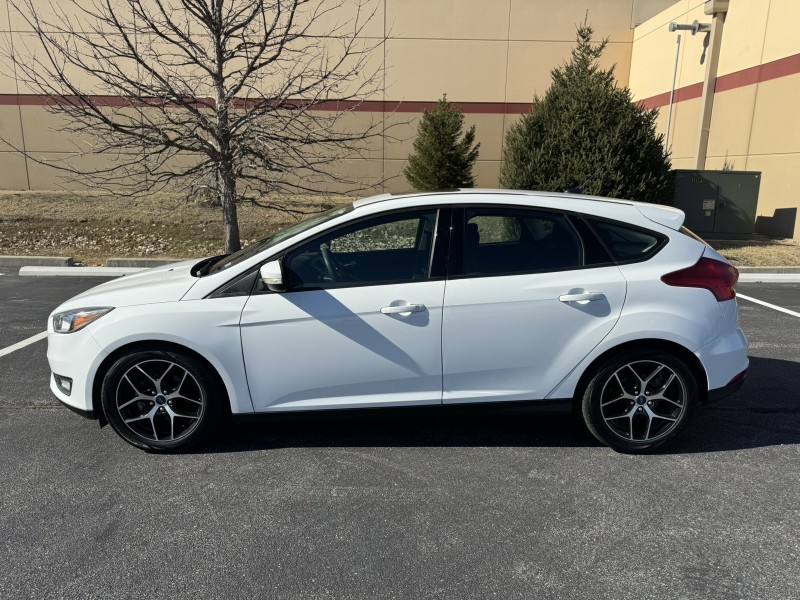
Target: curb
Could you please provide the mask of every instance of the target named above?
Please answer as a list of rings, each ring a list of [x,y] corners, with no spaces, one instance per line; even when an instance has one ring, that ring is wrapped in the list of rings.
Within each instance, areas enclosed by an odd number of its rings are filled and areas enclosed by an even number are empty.
[[[87,277],[115,277],[128,275],[147,270],[146,268],[118,267],[116,268],[108,267],[61,267],[39,266],[22,266],[19,272],[19,276],[64,276]]]
[[[771,272],[767,271],[761,272],[740,272],[738,282],[743,283],[800,283],[800,272]]]
[[[787,266],[771,267],[750,267],[742,266],[740,267],[736,267],[740,274],[747,273],[767,273],[790,274],[800,274],[800,267]]]
[[[23,267],[33,266],[40,267],[75,267],[74,257],[40,256],[22,256],[0,255],[0,268]],[[108,258],[105,263],[105,267],[116,268],[153,268],[187,260],[186,258]]]
[[[115,258],[107,259],[105,267],[85,267],[71,266],[75,263],[72,257],[22,256],[0,256],[0,267],[20,267],[19,276],[67,276],[90,277],[118,277],[132,274],[155,267],[171,264],[186,259]],[[739,283],[800,283],[800,267],[743,267],[737,267],[740,274]]]
[[[88,277],[116,277],[134,274],[149,269],[140,267],[73,267],[29,266],[22,266],[19,272],[19,276],[65,276]],[[767,270],[756,272],[745,271],[740,273],[739,283],[800,283],[800,270],[794,268],[788,272],[772,270]]]
[[[0,255],[0,267],[13,267],[36,266],[61,267],[72,267],[75,260],[71,257],[41,256],[20,256]]]
[[[162,258],[158,259],[152,258],[108,258],[105,263],[105,267],[120,268],[150,268],[172,264],[187,260],[184,258]],[[198,257],[198,260],[202,257]]]

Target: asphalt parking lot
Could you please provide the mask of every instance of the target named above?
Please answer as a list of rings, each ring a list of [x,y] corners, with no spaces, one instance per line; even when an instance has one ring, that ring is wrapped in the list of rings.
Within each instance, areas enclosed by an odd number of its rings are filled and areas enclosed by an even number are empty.
[[[353,420],[306,420],[234,427],[206,451],[185,455],[151,456],[123,443],[111,429],[83,419],[58,405],[49,392],[45,341],[35,342],[0,358],[0,598],[431,598],[800,599],[800,318],[741,299],[739,316],[752,348],[749,381],[738,394],[699,411],[681,441],[659,456],[626,456],[597,445],[568,417],[455,415],[430,419],[363,417]],[[14,270],[0,270],[1,350],[43,331],[47,314],[62,301],[104,279],[17,276]],[[741,293],[800,313],[800,284],[739,284]]]

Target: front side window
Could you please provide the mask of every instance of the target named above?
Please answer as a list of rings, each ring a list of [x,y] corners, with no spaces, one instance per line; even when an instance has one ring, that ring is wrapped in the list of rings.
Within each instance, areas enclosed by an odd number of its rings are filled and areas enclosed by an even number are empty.
[[[335,208],[309,217],[285,229],[272,234],[255,243],[251,244],[232,254],[221,257],[207,269],[206,274],[212,274],[223,271],[248,259],[270,248],[291,237],[354,210],[352,204],[344,207]]]
[[[423,209],[386,215],[366,220],[319,237],[287,253],[282,262],[287,285],[290,291],[359,285],[370,285],[420,280],[429,277],[437,213],[436,209]]]
[[[488,208],[465,208],[462,259],[462,273],[466,275],[491,275],[510,274],[578,268],[583,265],[583,246],[579,237],[565,215],[522,209]]]

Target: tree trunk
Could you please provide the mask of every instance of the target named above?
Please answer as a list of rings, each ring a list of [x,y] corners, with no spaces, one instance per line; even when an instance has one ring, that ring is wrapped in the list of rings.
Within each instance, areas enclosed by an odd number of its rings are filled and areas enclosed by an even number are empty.
[[[225,252],[229,253],[237,251],[241,248],[237,212],[237,207],[235,203],[236,195],[236,181],[232,173],[221,171],[219,180],[222,185],[220,191],[224,225],[224,230]]]

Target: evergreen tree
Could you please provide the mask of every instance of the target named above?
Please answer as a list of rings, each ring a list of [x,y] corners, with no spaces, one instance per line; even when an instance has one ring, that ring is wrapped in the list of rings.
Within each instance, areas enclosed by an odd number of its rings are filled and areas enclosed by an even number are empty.
[[[464,118],[462,110],[448,102],[445,95],[439,102],[438,107],[432,111],[425,111],[418,127],[418,134],[413,146],[415,151],[409,156],[408,165],[403,169],[407,180],[416,190],[436,190],[475,187],[472,168],[478,156],[480,144],[474,144],[475,136],[474,125],[462,136]]]
[[[571,60],[551,72],[552,84],[543,96],[534,98],[531,111],[510,127],[506,137],[500,183],[506,188],[558,191],[579,187],[583,193],[646,201],[667,201],[671,185],[670,160],[663,146],[663,135],[656,134],[655,124],[658,109],[648,110],[633,101],[629,88],[617,88],[613,68],[603,70],[597,62],[606,47],[608,40],[592,45],[593,28],[585,24],[577,28],[577,44],[571,54]]]

